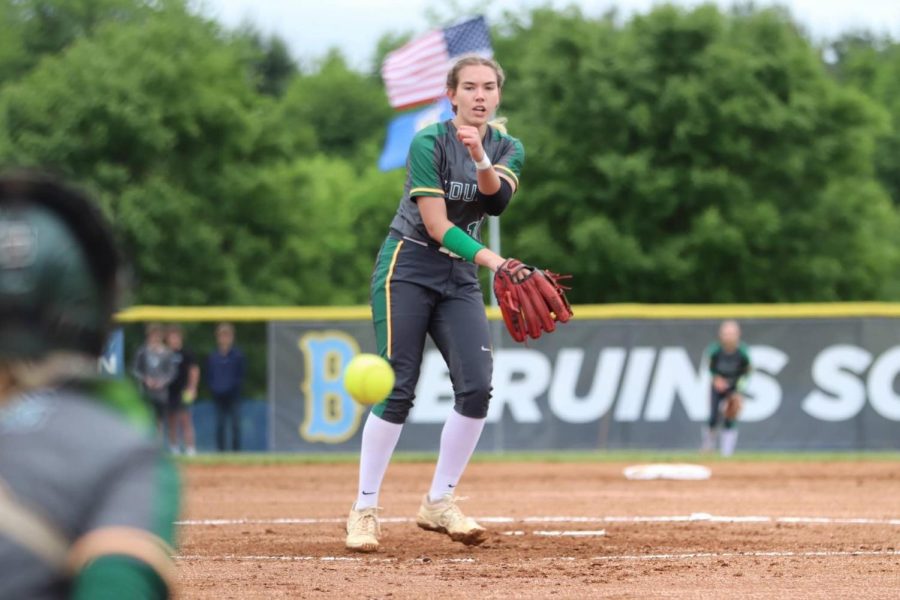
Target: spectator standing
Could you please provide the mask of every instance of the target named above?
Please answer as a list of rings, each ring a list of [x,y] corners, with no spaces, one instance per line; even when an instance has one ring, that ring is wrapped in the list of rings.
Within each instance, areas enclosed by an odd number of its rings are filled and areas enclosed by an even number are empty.
[[[172,354],[172,360],[175,365],[175,375],[168,387],[167,424],[169,446],[171,453],[179,453],[181,448],[179,444],[179,431],[181,435],[185,454],[191,456],[196,455],[195,436],[190,407],[196,399],[200,374],[200,370],[193,352],[184,346],[183,331],[179,325],[171,325],[166,332],[166,343]]]
[[[145,336],[145,342],[138,350],[133,363],[132,372],[139,383],[144,397],[155,413],[158,427],[161,432],[168,402],[168,387],[175,375],[176,367],[170,350],[165,346],[163,337],[164,333],[163,327],[157,323],[151,323],[146,327]]]
[[[231,450],[239,451],[241,447],[240,416],[240,395],[242,390],[245,372],[245,356],[234,344],[235,339],[234,328],[230,323],[220,323],[216,329],[216,337],[217,349],[207,357],[207,381],[216,409],[216,435],[217,447],[220,452],[226,450],[226,435],[227,422],[230,422],[231,436]]]

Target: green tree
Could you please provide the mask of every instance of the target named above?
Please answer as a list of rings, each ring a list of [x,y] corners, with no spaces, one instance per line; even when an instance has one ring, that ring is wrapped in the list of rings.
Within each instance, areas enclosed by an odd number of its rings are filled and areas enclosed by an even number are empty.
[[[160,10],[140,25],[122,24],[103,28],[90,38],[83,38],[59,55],[45,60],[32,73],[0,93],[0,123],[5,123],[9,143],[0,145],[3,162],[53,167],[99,190],[128,245],[140,284],[136,301],[169,304],[247,302],[251,294],[242,273],[249,270],[226,224],[246,222],[245,215],[257,209],[238,195],[237,177],[252,178],[258,165],[283,157],[283,152],[311,148],[310,136],[303,137],[303,128],[287,129],[271,120],[272,102],[257,95],[239,44],[225,41],[217,27],[176,7]]]
[[[383,92],[372,79],[348,70],[339,56],[331,56],[316,73],[296,78],[282,99],[259,94],[244,39],[223,34],[216,25],[174,7],[155,13],[140,25],[122,24],[101,28],[93,37],[81,39],[0,94],[0,121],[7,136],[0,136],[0,161],[53,167],[99,190],[129,251],[137,275],[136,302],[158,304],[329,304],[366,301],[366,283],[376,249],[384,236],[402,186],[402,174],[380,174],[374,167],[386,110]]]
[[[293,79],[283,99],[281,117],[286,124],[299,123],[309,124],[314,128],[319,149],[327,153],[348,157],[356,153],[359,147],[374,138],[382,138],[391,113],[383,87],[378,79],[358,73],[349,68],[339,52],[331,52],[323,60],[316,71]]]
[[[0,0],[0,87],[21,74],[29,63],[25,43],[25,35],[20,7],[10,0]]]
[[[336,54],[300,78],[282,43],[271,38],[254,47],[241,32],[229,32],[190,11],[178,0],[150,3],[144,19],[101,19],[84,28],[73,27],[40,50],[41,58],[25,44],[26,33],[46,21],[21,11],[24,3],[0,2],[0,16],[15,16],[0,23],[0,164],[50,166],[98,192],[125,246],[134,270],[133,303],[173,305],[250,304],[341,304],[366,302],[373,257],[384,237],[402,187],[402,172],[380,173],[374,166],[389,113],[378,79],[351,71]],[[262,329],[241,340],[251,356],[252,388],[259,390],[264,373]]]
[[[268,165],[254,178],[242,177],[232,182],[239,187],[238,193],[253,210],[243,210],[239,218],[228,218],[221,224],[225,235],[233,241],[235,254],[242,256],[240,277],[248,283],[243,287],[247,296],[237,298],[238,303],[332,305],[365,303],[369,297],[367,284],[378,247],[386,234],[402,188],[402,172],[382,173],[372,166],[361,173],[345,159],[320,154]]]
[[[839,81],[860,90],[886,109],[890,116],[890,126],[884,128],[879,137],[874,159],[879,178],[891,194],[895,206],[900,206],[900,142],[900,43],[885,37],[879,37],[865,32],[847,33],[833,43],[830,49],[834,54],[833,70]]]
[[[816,52],[782,11],[771,9],[724,14],[711,5],[687,11],[666,5],[620,26],[612,16],[592,21],[573,9],[559,13],[545,9],[533,12],[527,22],[514,23],[497,43],[497,55],[511,76],[503,100],[513,134],[522,138],[528,155],[520,193],[503,221],[504,252],[573,273],[575,301],[730,302],[870,299],[890,295],[890,278],[897,266],[897,217],[872,170],[874,140],[885,125],[884,112],[860,93],[840,87],[828,74]]]
[[[184,6],[181,0],[0,0],[0,83],[7,77],[17,77],[28,71],[44,56],[59,53],[80,38],[90,36],[102,25],[110,23],[138,23],[154,11],[166,6]],[[11,59],[3,50],[15,46],[15,54]]]
[[[265,36],[255,29],[246,25],[243,30],[238,32],[238,38],[246,41],[249,47],[250,55],[249,61],[257,79],[257,89],[260,93],[271,96],[282,96],[290,82],[298,73],[298,65],[291,56],[287,43],[281,38],[275,35]]]
[[[897,174],[900,62],[894,42],[864,36],[839,41],[831,77],[817,52],[782,11],[749,8],[727,14],[709,6],[691,10],[663,7],[622,24],[613,14],[591,20],[574,9],[544,9],[497,24],[494,48],[509,77],[501,107],[529,153],[519,194],[503,220],[503,252],[574,274],[575,301],[763,301],[895,298],[900,291],[891,279],[898,262],[898,218],[884,187],[900,202],[900,179]],[[135,301],[168,304],[328,304],[365,302],[372,261],[399,199],[404,172],[379,173],[374,166],[391,113],[378,75],[354,72],[336,51],[299,73],[282,40],[229,31],[192,12],[184,0],[0,0],[0,163],[51,166],[98,190],[133,258],[138,283]],[[375,72],[385,53],[410,37],[388,34],[378,44]]]

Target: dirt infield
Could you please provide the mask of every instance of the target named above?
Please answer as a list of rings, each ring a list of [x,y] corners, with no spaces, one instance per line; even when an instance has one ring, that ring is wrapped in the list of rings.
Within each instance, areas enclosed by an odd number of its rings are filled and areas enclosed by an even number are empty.
[[[389,598],[886,598],[900,598],[900,465],[889,462],[811,462],[739,463],[711,462],[712,478],[707,481],[626,481],[622,475],[624,464],[484,463],[472,464],[461,486],[461,494],[472,496],[461,505],[468,514],[483,518],[493,534],[483,546],[469,549],[440,535],[419,530],[412,519],[431,478],[431,464],[392,464],[381,497],[385,516],[383,550],[375,555],[350,554],[343,549],[343,521],[355,494],[355,465],[237,466],[188,466],[185,471],[187,497],[178,560],[181,598]]]

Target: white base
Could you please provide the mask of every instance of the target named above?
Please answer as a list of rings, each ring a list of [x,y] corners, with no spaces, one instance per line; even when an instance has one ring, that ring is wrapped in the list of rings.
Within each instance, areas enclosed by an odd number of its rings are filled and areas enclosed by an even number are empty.
[[[664,463],[660,464],[635,465],[624,468],[624,474],[627,480],[647,480],[660,479],[683,480],[705,480],[711,478],[711,470],[704,466],[691,464]]]

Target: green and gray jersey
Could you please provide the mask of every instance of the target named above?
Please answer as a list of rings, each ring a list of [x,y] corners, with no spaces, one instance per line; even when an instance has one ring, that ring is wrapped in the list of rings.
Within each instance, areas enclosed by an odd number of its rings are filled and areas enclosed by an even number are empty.
[[[480,203],[476,201],[477,181],[475,165],[467,149],[456,137],[457,131],[451,119],[424,128],[416,134],[411,144],[407,164],[407,174],[403,195],[391,226],[399,235],[423,242],[432,243],[414,198],[425,196],[443,197],[446,203],[448,220],[477,240],[481,241],[481,225],[486,214]],[[484,151],[497,171],[515,182],[518,189],[518,181],[524,161],[524,148],[519,140],[489,126],[483,142]]]
[[[125,556],[149,567],[165,582],[170,575],[171,557],[178,503],[178,475],[153,438],[152,417],[132,387],[121,382],[97,383],[88,387],[49,389],[21,395],[0,406],[0,598],[54,599],[71,597],[74,573],[100,556]]]
[[[716,341],[707,348],[707,355],[709,362],[709,371],[714,376],[721,376],[728,382],[731,389],[742,390],[751,369],[751,365],[748,347],[744,343],[740,343],[734,350],[728,352]]]

